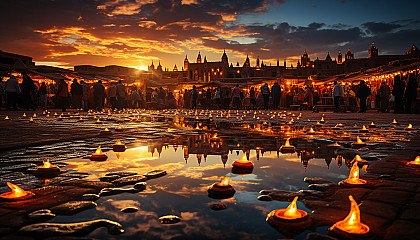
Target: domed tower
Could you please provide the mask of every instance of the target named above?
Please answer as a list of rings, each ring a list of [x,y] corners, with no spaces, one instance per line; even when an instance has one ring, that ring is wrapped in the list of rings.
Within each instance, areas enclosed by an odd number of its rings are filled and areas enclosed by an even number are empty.
[[[178,71],[178,69],[176,65],[176,63],[173,69],[173,71]]]
[[[345,59],[347,60],[354,59],[354,55],[350,50],[349,48],[345,55]]]
[[[162,72],[163,70],[162,71],[162,67],[159,60],[159,64],[156,69],[158,72]]]
[[[224,49],[224,51],[221,59],[222,63],[223,63],[227,65],[228,65],[228,58],[226,53]]]
[[[342,56],[341,51],[339,51],[337,61],[338,59],[338,64],[342,64]]]
[[[371,58],[378,57],[378,50],[374,44],[373,42],[369,50],[369,54],[368,57]]]
[[[152,64],[149,66],[148,67],[148,71],[154,71],[155,69],[155,67],[153,62],[152,60]]]
[[[201,63],[201,53],[199,52],[197,57],[197,61],[195,62],[200,63]]]
[[[189,62],[187,56],[187,54],[184,60],[184,71],[187,71],[188,70],[188,66]]]

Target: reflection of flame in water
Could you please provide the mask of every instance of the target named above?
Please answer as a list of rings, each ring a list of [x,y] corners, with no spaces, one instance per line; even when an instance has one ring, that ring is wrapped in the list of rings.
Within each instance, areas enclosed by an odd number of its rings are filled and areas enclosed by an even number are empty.
[[[353,195],[349,195],[349,199],[351,202],[351,206],[350,211],[348,215],[345,219],[334,224],[334,228],[335,227],[345,232],[355,234],[364,234],[369,232],[370,228],[366,225],[361,222],[360,215],[360,210],[356,202],[352,196]]]
[[[228,177],[223,177],[223,178],[219,184],[219,185],[224,186],[229,186],[231,181],[232,180]]]
[[[280,209],[275,212],[275,215],[280,218],[292,220],[293,219],[298,219],[306,216],[307,214],[306,212],[298,209],[297,208],[296,202],[297,202],[298,197],[297,195],[286,209]]]
[[[361,179],[359,179],[359,170],[358,163],[359,162],[355,161],[350,171],[349,178],[348,178],[343,182],[350,184],[365,184],[366,182],[365,180]]]
[[[9,182],[7,182],[8,187],[12,190],[11,192],[7,192],[0,195],[0,197],[10,199],[18,198],[26,196],[31,193],[29,191],[24,190],[18,186]]]

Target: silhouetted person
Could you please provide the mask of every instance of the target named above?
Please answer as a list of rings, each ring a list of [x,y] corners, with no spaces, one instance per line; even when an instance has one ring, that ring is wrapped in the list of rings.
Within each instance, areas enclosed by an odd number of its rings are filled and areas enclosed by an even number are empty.
[[[60,79],[59,82],[56,95],[57,106],[62,109],[62,112],[65,112],[67,107],[69,94],[68,91],[68,86],[64,79]]]
[[[122,83],[122,82],[120,79],[116,87],[116,95],[118,104],[118,108],[121,109],[125,107],[126,96],[125,87]]]
[[[417,95],[417,91],[418,83],[417,81],[414,73],[411,73],[408,80],[404,95],[406,100],[406,109],[405,107],[406,113],[411,113],[412,106],[412,102],[415,102]]]
[[[273,102],[273,107],[274,109],[278,109],[280,102],[281,94],[281,90],[280,86],[277,82],[272,86],[271,91]]]
[[[13,108],[13,110],[18,110],[17,107],[17,102],[18,94],[22,93],[21,92],[21,89],[19,84],[18,81],[15,76],[11,75],[9,79],[6,81],[5,85],[4,90],[6,94],[7,100],[7,110],[11,110],[9,109]]]
[[[73,108],[77,109],[81,109],[80,108],[82,97],[83,91],[82,87],[77,81],[77,79],[73,79],[73,83],[71,85],[71,91],[72,104]]]
[[[27,110],[31,109],[35,110],[36,108],[35,103],[35,99],[36,85],[35,85],[33,80],[28,76],[26,72],[23,72],[22,75],[23,75],[23,79],[21,85],[22,90],[21,94],[22,94],[23,107]]]
[[[333,95],[335,107],[335,112],[340,112],[341,110],[340,101],[343,96],[344,98],[344,92],[342,86],[336,81],[334,81],[334,86],[335,84],[333,91]]]
[[[196,109],[197,108],[197,104],[198,92],[195,85],[193,85],[192,94],[192,109]]]
[[[394,83],[392,93],[394,95],[395,99],[395,104],[394,113],[398,114],[403,112],[403,98],[405,87],[405,83],[402,81],[400,76],[398,75],[394,77]]]
[[[95,108],[99,111],[101,111],[103,109],[103,105],[105,97],[105,88],[102,84],[102,82],[101,80],[97,80],[99,81],[93,85],[93,92],[94,102]]]
[[[268,109],[269,98],[270,96],[270,91],[267,83],[265,83],[261,88],[261,92],[263,96],[264,108],[264,109]]]
[[[359,88],[357,92],[356,97],[360,99],[360,108],[359,113],[366,113],[366,100],[369,95],[371,95],[371,91],[369,87],[366,84],[364,80],[361,80],[359,86]]]
[[[256,104],[256,98],[255,91],[254,87],[251,87],[250,92],[250,108],[253,109],[255,108]]]
[[[39,92],[41,105],[44,110],[47,109],[48,99],[48,95],[47,88],[45,82],[42,82],[41,87],[40,85]]]
[[[381,112],[385,113],[390,111],[389,101],[390,93],[391,93],[390,88],[386,83],[385,81],[383,82],[382,82],[379,90],[380,100],[380,106]]]
[[[240,109],[241,107],[241,99],[240,94],[241,96],[241,91],[238,84],[236,84],[236,85],[232,92],[233,98],[233,105],[234,105],[236,109]]]

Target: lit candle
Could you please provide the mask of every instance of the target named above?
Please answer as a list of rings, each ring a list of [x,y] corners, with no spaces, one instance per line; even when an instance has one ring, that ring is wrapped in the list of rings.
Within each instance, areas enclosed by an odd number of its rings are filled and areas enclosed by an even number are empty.
[[[362,141],[359,137],[358,135],[357,137],[357,141],[352,143],[353,148],[360,148],[366,146],[366,143]]]
[[[318,122],[322,123],[325,123],[325,121],[323,117],[322,117],[320,121]]]
[[[315,135],[316,133],[312,127],[311,127],[309,131],[306,133],[309,135]]]
[[[119,123],[119,125],[115,130],[120,132],[124,130],[123,129],[121,123]]]
[[[108,158],[106,154],[103,153],[100,146],[99,146],[95,152],[91,155],[90,160],[95,161],[104,161]]]
[[[366,180],[360,179],[359,178],[359,172],[358,161],[354,162],[352,167],[350,171],[349,177],[338,184],[346,186],[356,185],[360,185],[368,183],[367,182]]]
[[[370,233],[370,228],[365,224],[361,222],[360,214],[360,210],[357,203],[351,195],[349,195],[349,199],[351,203],[350,211],[348,215],[344,220],[336,222],[333,226],[328,229],[332,235],[337,237],[340,239],[345,239],[349,238],[354,239],[374,239],[372,238],[360,238],[364,235]]]
[[[360,133],[368,133],[369,131],[365,126],[364,124],[362,128],[362,129],[359,130]]]
[[[390,124],[397,124],[399,123],[395,120],[397,119],[393,119],[393,122]]]
[[[96,122],[94,123],[99,124],[101,123],[101,122],[99,118],[98,118]]]
[[[302,210],[298,209],[296,204],[298,197],[297,195],[286,209],[277,209],[270,212],[267,216],[266,221],[271,225],[279,230],[284,229],[292,230],[295,229],[305,229],[311,225],[311,219],[308,214],[308,213]]]
[[[287,138],[285,144],[281,146],[280,151],[282,153],[291,153],[295,152],[295,147],[292,145],[290,145],[289,140],[291,138]]]
[[[10,120],[10,119],[7,115],[4,120]]]
[[[412,130],[413,129],[412,124],[410,124],[404,129],[407,130]]]
[[[124,145],[120,140],[117,140],[115,144],[113,146],[113,151],[116,152],[124,152],[126,149],[125,143]]]
[[[43,165],[38,167],[34,172],[37,177],[44,178],[50,178],[55,176],[59,174],[60,172],[60,171],[59,167],[56,166],[51,164],[49,160],[50,159],[47,159],[43,161]]]
[[[219,199],[223,199],[232,197],[235,193],[236,192],[234,188],[230,185],[230,178],[228,177],[224,177],[220,183],[215,183],[208,187],[208,189],[209,197]]]
[[[21,200],[29,198],[33,196],[34,195],[32,192],[23,190],[23,189],[16,185],[9,182],[7,182],[8,187],[13,191],[9,192],[8,192],[0,194],[0,198],[2,198],[8,200]]]
[[[376,126],[373,121],[369,126],[369,128],[376,128]]]
[[[100,131],[101,136],[102,135],[108,135],[112,133],[108,128],[106,128]]]
[[[420,156],[417,156],[415,159],[415,160],[407,162],[408,167],[409,166],[413,166],[420,167]]]

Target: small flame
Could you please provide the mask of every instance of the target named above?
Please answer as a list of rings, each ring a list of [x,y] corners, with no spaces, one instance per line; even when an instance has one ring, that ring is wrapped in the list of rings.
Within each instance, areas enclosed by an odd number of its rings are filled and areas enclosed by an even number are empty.
[[[356,202],[353,197],[349,194],[349,199],[351,203],[351,206],[350,211],[348,215],[345,219],[334,224],[334,226],[343,231],[354,234],[364,234],[369,232],[370,228],[366,225],[361,222],[360,215],[360,210]]]
[[[5,120],[9,120],[10,119],[7,115],[5,118]]]
[[[245,163],[249,162],[247,159],[247,157],[245,153],[240,159],[235,162]]]
[[[33,122],[33,118],[31,116],[30,118],[30,122]]]
[[[356,143],[361,144],[365,143],[358,137],[360,136],[357,136],[357,140]]]
[[[228,177],[223,177],[223,178],[219,185],[223,186],[227,186],[231,184],[230,183],[231,179]]]
[[[7,182],[8,187],[13,191],[1,194],[1,197],[11,199],[23,197],[29,194],[30,193],[24,190],[18,186],[9,182]]]
[[[121,141],[118,139],[115,144],[116,145],[123,145]]]
[[[415,159],[415,160],[408,162],[408,164],[413,165],[419,165],[420,167],[420,156],[417,156]]]
[[[364,126],[366,125],[363,125],[362,130],[366,130],[368,129]]]
[[[117,129],[122,129],[121,123],[119,123],[119,125]]]
[[[52,165],[49,160],[50,159],[47,159],[43,161],[43,165],[44,163],[43,168],[51,168],[52,166]]]
[[[397,124],[396,118],[395,120],[394,118],[392,124]]]
[[[37,116],[36,112],[35,114],[34,112],[33,117],[36,118]]]
[[[375,125],[373,121],[370,125],[373,126]]]
[[[78,119],[81,121],[84,119],[81,117]]]
[[[108,132],[109,130],[110,129],[106,128],[102,131],[104,131]]]
[[[408,129],[412,129],[412,124],[409,124],[407,128]]]
[[[26,113],[25,114],[24,112],[23,117],[26,117]]]
[[[169,128],[168,127],[167,132],[171,132],[173,131]]]
[[[289,220],[302,218],[306,216],[307,214],[306,212],[298,209],[297,208],[296,201],[297,203],[298,196],[296,196],[286,209],[280,209],[276,210],[275,215],[280,218],[287,219]]]
[[[289,139],[291,138],[287,138],[285,143],[284,146],[290,146]]]
[[[325,121],[323,117],[321,118],[321,122]]]
[[[359,179],[359,170],[358,163],[359,162],[355,161],[350,171],[349,178],[343,181],[349,184],[365,184],[366,182],[365,180],[361,179]]]
[[[311,133],[315,133],[315,132],[312,127],[311,127],[309,131]]]
[[[100,146],[99,146],[95,152],[94,154],[99,154],[97,155],[102,154],[103,154],[103,153]]]

